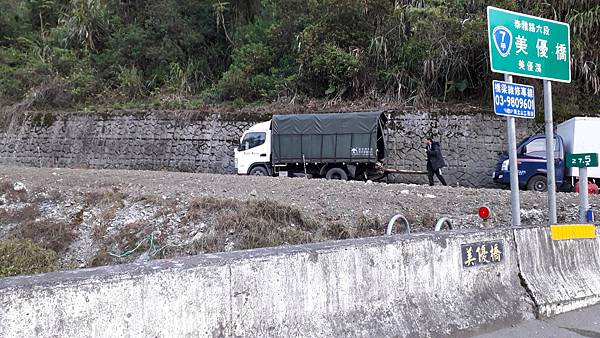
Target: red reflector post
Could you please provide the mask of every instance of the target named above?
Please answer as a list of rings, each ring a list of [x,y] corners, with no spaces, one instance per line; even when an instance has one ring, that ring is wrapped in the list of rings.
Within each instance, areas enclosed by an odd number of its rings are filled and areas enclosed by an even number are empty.
[[[491,210],[487,207],[483,206],[485,207],[480,207],[478,213],[480,218],[484,219],[482,220],[487,220],[490,218],[491,214]]]

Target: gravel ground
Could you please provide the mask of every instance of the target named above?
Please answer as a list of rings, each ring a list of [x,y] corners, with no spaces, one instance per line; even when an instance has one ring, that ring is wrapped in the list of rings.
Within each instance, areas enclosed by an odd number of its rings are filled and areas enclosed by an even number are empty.
[[[0,220],[0,239],[9,238],[27,222],[68,222],[73,225],[75,233],[67,248],[58,247],[61,269],[115,263],[114,259],[98,256],[105,251],[123,249],[154,230],[162,232],[161,241],[177,246],[190,245],[210,231],[228,232],[218,248],[209,250],[173,250],[172,255],[190,254],[208,251],[225,251],[238,249],[236,234],[239,228],[224,231],[219,226],[229,214],[220,214],[213,207],[205,209],[200,219],[189,216],[196,200],[209,197],[242,204],[246,201],[269,201],[281,208],[291,207],[300,210],[304,218],[316,223],[318,227],[336,226],[340,228],[357,223],[368,223],[366,230],[352,232],[345,237],[352,237],[384,234],[387,222],[394,214],[401,213],[409,220],[413,231],[431,231],[438,218],[445,216],[451,218],[456,228],[483,228],[510,225],[510,194],[508,190],[376,183],[368,182],[309,180],[301,178],[276,178],[164,172],[113,170],[84,170],[10,167],[0,166],[0,181],[12,191],[2,191],[0,211],[10,216]],[[521,192],[522,225],[546,224],[546,195],[532,192]],[[577,220],[577,194],[558,193],[558,219],[561,224]],[[303,241],[321,240],[344,236],[331,235],[311,236],[319,230],[313,227],[302,230]],[[491,221],[483,222],[477,217],[477,209],[483,205],[491,207],[493,214]],[[27,198],[10,198],[22,184],[29,194]],[[600,196],[590,196],[590,202],[596,209],[600,202]],[[39,211],[27,216],[23,210],[33,205]],[[293,230],[299,227],[285,217],[286,226]],[[106,238],[119,239],[109,243]],[[229,208],[239,209],[234,203]],[[121,238],[129,233],[127,240]],[[136,254],[137,259],[146,258]]]

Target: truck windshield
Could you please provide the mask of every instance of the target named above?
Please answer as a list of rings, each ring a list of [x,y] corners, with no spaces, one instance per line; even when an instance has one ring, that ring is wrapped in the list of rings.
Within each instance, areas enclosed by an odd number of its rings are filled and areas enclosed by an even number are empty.
[[[250,132],[252,133],[247,133],[244,137],[239,147],[239,150],[242,151],[250,149],[261,145],[265,143],[266,136],[266,132]]]

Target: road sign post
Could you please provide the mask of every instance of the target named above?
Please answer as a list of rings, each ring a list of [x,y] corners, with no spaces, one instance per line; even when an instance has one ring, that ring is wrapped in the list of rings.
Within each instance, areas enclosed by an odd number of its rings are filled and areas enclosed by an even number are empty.
[[[579,196],[580,194],[580,199],[579,214],[580,222],[585,223],[587,222],[587,210],[589,209],[588,188],[588,178],[587,167],[582,167],[584,168],[579,168],[579,176],[580,191]]]
[[[598,167],[598,154],[594,153],[586,153],[584,154],[567,154],[566,159],[566,167],[571,168],[575,167],[579,168],[579,187],[580,205],[579,207],[580,223],[587,223],[588,221],[587,213],[589,208],[588,191],[588,178],[587,167]]]
[[[511,208],[512,226],[521,226],[519,188],[516,141],[516,136],[515,117],[507,117],[507,131],[508,135],[509,157],[510,182],[511,190]]]
[[[556,201],[555,165],[554,138],[553,120],[552,101],[552,82],[545,80],[543,81],[544,89],[544,116],[545,126],[546,148],[547,174],[547,192],[549,220],[550,224],[556,224],[557,220]]]
[[[509,11],[489,6],[487,10],[488,18],[488,35],[490,55],[490,63],[492,71],[506,74],[504,78],[509,79],[509,75],[514,75],[544,80],[544,106],[547,164],[547,175],[549,220],[551,224],[556,223],[556,193],[554,151],[554,135],[552,113],[551,81],[556,81],[569,83],[571,79],[570,52],[570,28],[568,24],[560,22]],[[509,152],[511,172],[511,190],[514,190],[512,167],[516,168],[516,155],[513,161],[511,154],[512,146],[510,138],[510,125],[514,123],[514,119],[508,118],[509,132]],[[513,214],[513,224],[515,219]]]

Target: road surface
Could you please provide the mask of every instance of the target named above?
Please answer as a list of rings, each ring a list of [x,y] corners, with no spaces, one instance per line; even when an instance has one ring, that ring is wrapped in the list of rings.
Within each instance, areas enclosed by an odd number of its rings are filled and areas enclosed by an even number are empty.
[[[475,336],[479,338],[504,338],[506,337],[519,338],[542,337],[547,338],[579,338],[583,337],[592,338],[600,338],[600,305],[596,305],[588,308],[577,310],[551,318],[542,320],[533,320],[524,322],[514,327],[508,328],[482,335]]]

